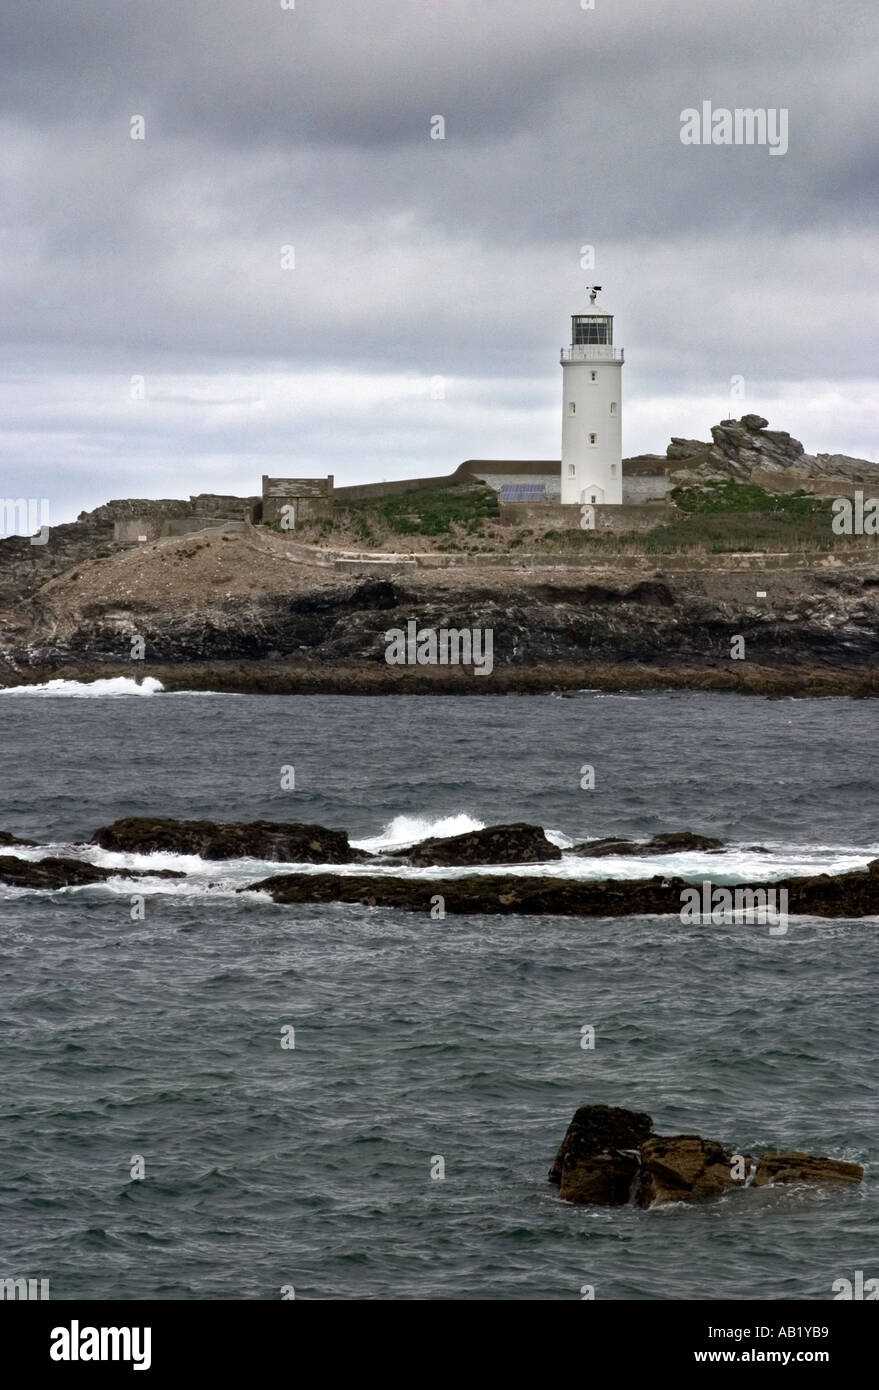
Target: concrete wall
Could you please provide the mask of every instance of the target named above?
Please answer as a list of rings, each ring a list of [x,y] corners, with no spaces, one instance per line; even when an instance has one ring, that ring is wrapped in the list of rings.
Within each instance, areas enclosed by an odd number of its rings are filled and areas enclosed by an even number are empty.
[[[452,482],[461,480],[454,474],[423,478],[394,480],[383,482],[337,487],[334,491],[334,498],[344,502],[365,499],[375,499],[439,487],[449,486]]]
[[[641,473],[627,476],[624,472],[623,483],[623,503],[629,505],[645,504],[664,501],[671,489],[671,483],[666,473],[655,474]]]
[[[656,502],[646,506],[605,504],[595,506],[595,530],[623,532],[644,531],[668,521],[681,514],[672,506]],[[502,524],[514,526],[533,525],[545,525],[556,530],[580,530],[581,510],[580,505],[536,503],[501,503],[499,509]]]
[[[500,502],[499,507],[501,523],[509,526],[544,525],[560,530],[579,528],[580,518],[580,509],[576,506],[562,505],[558,502]]]
[[[672,520],[682,514],[673,506],[659,503],[653,503],[649,505],[598,505],[594,507],[596,524],[595,529],[600,531],[629,532],[645,531]]]
[[[199,533],[210,529],[225,530],[230,533],[243,532],[245,528],[244,520],[231,520],[221,517],[200,516],[180,517],[164,517],[160,515],[139,517],[113,522],[113,540],[122,544],[136,544],[142,540],[153,541],[163,538]]]

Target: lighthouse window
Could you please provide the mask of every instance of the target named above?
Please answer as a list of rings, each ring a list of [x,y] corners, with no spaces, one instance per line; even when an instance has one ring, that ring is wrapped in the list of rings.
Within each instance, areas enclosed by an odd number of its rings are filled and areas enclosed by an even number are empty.
[[[568,407],[570,416],[576,413],[576,402],[570,402]]]
[[[613,463],[610,468],[611,477],[615,477],[617,472],[617,466]]]
[[[608,331],[608,320],[604,318],[576,318],[574,322],[574,345],[605,345],[609,342]]]
[[[617,402],[610,402],[610,414],[614,416],[617,412]]]
[[[568,477],[575,477],[576,473],[575,466],[573,463],[568,463]]]
[[[594,433],[589,433],[589,443],[592,447],[597,444],[597,435]]]
[[[590,382],[597,382],[597,371],[593,370],[590,373]]]

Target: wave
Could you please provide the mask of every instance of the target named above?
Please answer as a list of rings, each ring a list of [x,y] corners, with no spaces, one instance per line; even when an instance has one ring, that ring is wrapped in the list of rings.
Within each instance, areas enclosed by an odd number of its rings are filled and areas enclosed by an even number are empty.
[[[155,678],[146,676],[139,685],[136,679],[125,677],[105,678],[87,682],[59,679],[40,684],[8,687],[0,687],[0,694],[10,696],[30,696],[84,698],[131,696],[152,696],[165,690],[163,684]]]
[[[374,853],[384,849],[409,847],[427,838],[447,838],[486,828],[485,823],[463,812],[434,819],[404,814],[394,817],[377,836],[350,841],[353,847]]]

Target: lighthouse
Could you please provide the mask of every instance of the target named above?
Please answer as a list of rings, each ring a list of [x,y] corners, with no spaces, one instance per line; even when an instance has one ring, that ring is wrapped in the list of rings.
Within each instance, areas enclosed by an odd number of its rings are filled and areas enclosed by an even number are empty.
[[[586,311],[572,315],[571,345],[560,350],[563,375],[563,412],[561,462],[561,502],[569,504],[622,504],[621,401],[621,374],[624,357],[623,349],[613,347],[613,317],[596,302],[601,285],[589,288],[589,303]]]

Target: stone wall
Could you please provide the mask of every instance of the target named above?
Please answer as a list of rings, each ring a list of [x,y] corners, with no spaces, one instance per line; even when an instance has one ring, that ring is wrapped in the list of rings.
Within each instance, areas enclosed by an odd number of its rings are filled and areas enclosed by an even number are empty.
[[[334,481],[333,474],[323,478],[274,478],[263,475],[261,519],[264,525],[273,526],[284,523],[286,529],[295,529],[298,524],[332,516]]]
[[[118,521],[134,521],[147,518],[178,518],[197,516],[227,519],[243,520],[260,499],[256,497],[243,498],[229,495],[209,494],[200,494],[184,499],[119,499],[108,502],[89,512],[81,512],[77,518],[78,522],[114,523]]]

